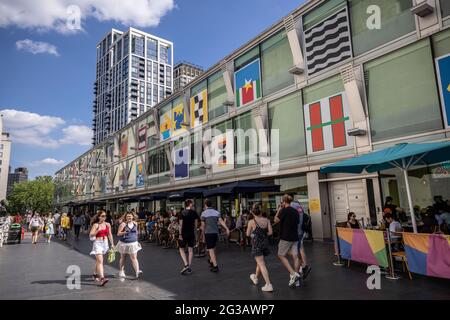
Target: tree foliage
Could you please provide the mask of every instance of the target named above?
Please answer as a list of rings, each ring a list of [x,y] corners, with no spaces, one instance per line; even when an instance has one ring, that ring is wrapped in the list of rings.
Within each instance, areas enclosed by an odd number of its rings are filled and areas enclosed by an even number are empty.
[[[11,214],[16,214],[18,213],[23,214],[27,210],[44,213],[51,211],[55,188],[53,180],[51,176],[40,176],[35,178],[35,180],[15,184],[12,191],[7,199],[7,211]]]

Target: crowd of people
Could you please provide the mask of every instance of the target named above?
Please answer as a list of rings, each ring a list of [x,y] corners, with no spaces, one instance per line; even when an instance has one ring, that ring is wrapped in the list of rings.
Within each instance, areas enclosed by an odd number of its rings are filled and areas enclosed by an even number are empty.
[[[311,269],[306,263],[306,255],[303,245],[303,240],[310,229],[310,217],[303,210],[302,206],[289,195],[284,195],[272,222],[261,209],[260,204],[253,204],[250,210],[244,210],[238,219],[234,219],[228,214],[222,214],[213,208],[212,202],[207,198],[204,202],[204,207],[200,215],[196,211],[193,200],[189,199],[185,201],[183,210],[177,214],[173,209],[163,213],[150,214],[147,220],[147,232],[150,240],[158,243],[166,248],[172,245],[178,248],[183,265],[180,274],[185,275],[192,274],[192,263],[195,249],[200,256],[202,252],[208,255],[209,268],[211,272],[219,272],[219,266],[216,248],[219,239],[222,235],[228,240],[233,240],[240,245],[248,243],[251,247],[251,254],[255,260],[256,265],[255,272],[249,276],[250,280],[254,285],[258,285],[261,275],[265,283],[261,290],[268,292],[273,291],[268,269],[264,259],[270,252],[270,239],[273,235],[273,224],[279,229],[278,258],[289,273],[289,287],[301,287],[301,281],[307,278]],[[287,258],[292,257],[292,265]]]
[[[209,270],[214,273],[219,272],[219,259],[216,249],[220,237],[251,246],[251,254],[255,262],[255,272],[249,275],[250,282],[258,286],[261,276],[264,281],[261,291],[270,292],[274,290],[270,279],[269,268],[264,258],[269,255],[275,226],[280,234],[277,252],[278,258],[289,274],[288,285],[292,287],[301,286],[301,281],[306,279],[311,269],[306,263],[306,255],[302,244],[309,227],[310,217],[303,210],[302,206],[289,195],[284,195],[275,215],[271,220],[256,202],[249,210],[244,210],[237,219],[232,219],[231,215],[218,212],[209,199],[204,200],[204,208],[195,208],[193,199],[185,200],[183,209],[178,214],[175,210],[137,215],[134,209],[120,216],[114,216],[108,211],[98,210],[94,216],[87,213],[28,213],[23,217],[23,221],[15,221],[23,224],[32,234],[32,244],[36,246],[42,234],[50,244],[53,235],[62,241],[67,240],[69,234],[75,239],[79,238],[81,233],[87,233],[92,243],[92,250],[90,254],[95,256],[95,263],[92,278],[102,287],[108,282],[104,272],[104,256],[111,253],[120,252],[119,269],[119,278],[127,278],[125,271],[125,264],[128,256],[137,279],[142,274],[137,255],[142,248],[139,242],[139,221],[146,220],[146,236],[150,241],[154,241],[165,248],[173,247],[178,249],[182,264],[180,275],[190,275],[193,271],[192,266],[195,248],[200,256],[208,256]],[[117,236],[117,244],[113,235]]]

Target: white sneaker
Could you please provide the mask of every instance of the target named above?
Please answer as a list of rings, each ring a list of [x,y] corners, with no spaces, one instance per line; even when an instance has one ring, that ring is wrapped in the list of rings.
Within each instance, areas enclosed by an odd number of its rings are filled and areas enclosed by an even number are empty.
[[[257,285],[258,283],[258,279],[256,275],[257,274],[251,274],[250,277],[250,279],[254,285]]]
[[[295,286],[296,281],[300,278],[300,275],[296,272],[290,276],[289,285],[291,287]]]
[[[126,276],[124,272],[125,271],[119,271],[119,278],[126,278]]]
[[[272,284],[265,284],[261,289],[262,291],[267,292],[273,292],[273,288]]]

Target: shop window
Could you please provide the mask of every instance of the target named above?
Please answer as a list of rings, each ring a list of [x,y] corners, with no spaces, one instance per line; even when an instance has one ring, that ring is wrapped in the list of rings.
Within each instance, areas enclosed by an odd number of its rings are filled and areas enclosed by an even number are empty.
[[[248,112],[233,119],[234,123],[235,137],[235,161],[238,168],[257,164],[259,160],[257,155],[258,151],[258,136],[253,116],[251,112]]]
[[[408,47],[397,51],[365,64],[365,74],[372,138],[375,141],[409,135],[442,128],[442,123],[432,55],[428,40],[424,40]]]
[[[209,109],[208,111],[210,120],[215,118],[226,113],[227,109],[224,104],[227,98],[227,93],[223,76],[223,72],[219,71],[208,78],[208,103]]]
[[[290,85],[294,84],[294,76],[287,71],[293,66],[293,60],[288,39],[286,33],[283,31],[270,38],[261,44],[262,84],[263,96],[268,95]]]
[[[358,55],[368,51],[411,32],[415,31],[415,20],[413,15],[410,10],[412,6],[412,0],[380,0],[375,3],[380,9],[381,17],[381,25],[379,29],[369,29],[367,25],[367,19],[371,16],[366,12],[369,6],[374,4],[374,0],[349,0],[351,23],[351,29],[354,55]]]
[[[436,58],[439,57],[444,56],[450,53],[450,29],[446,29],[448,30],[443,31],[432,36],[433,48],[434,55]]]
[[[269,127],[271,130],[271,135],[273,130],[278,130],[278,135],[271,136],[270,140],[272,151],[272,157],[274,151],[278,150],[278,158],[282,160],[300,156],[306,154],[305,137],[304,122],[303,118],[301,93],[298,92],[274,101],[269,104]],[[276,136],[278,136],[278,141],[274,141]]]
[[[445,17],[446,17],[450,16],[450,2],[447,0],[441,0],[440,3],[441,11],[443,19]]]

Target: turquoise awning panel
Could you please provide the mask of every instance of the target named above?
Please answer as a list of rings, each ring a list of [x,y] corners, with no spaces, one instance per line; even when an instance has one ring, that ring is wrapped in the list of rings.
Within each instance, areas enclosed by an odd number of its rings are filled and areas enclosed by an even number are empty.
[[[364,172],[371,173],[396,167],[404,169],[408,169],[414,165],[430,165],[450,160],[450,142],[437,142],[433,143],[404,143],[366,154],[325,166],[319,170],[323,173],[360,173]]]

